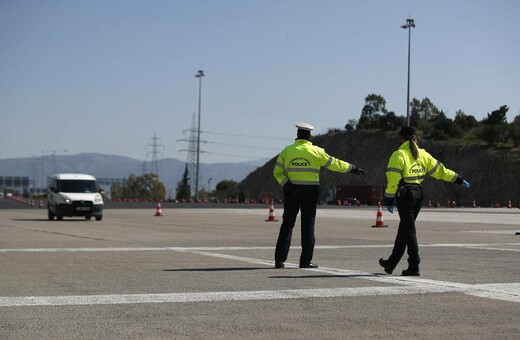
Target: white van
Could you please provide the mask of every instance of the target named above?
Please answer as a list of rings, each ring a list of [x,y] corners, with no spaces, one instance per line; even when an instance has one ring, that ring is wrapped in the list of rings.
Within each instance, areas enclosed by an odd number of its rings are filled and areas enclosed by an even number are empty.
[[[64,216],[70,217],[77,216],[84,216],[88,221],[93,215],[97,221],[102,220],[103,208],[103,199],[94,176],[83,174],[56,174],[49,177],[48,186],[47,203],[48,219],[53,220],[55,216],[58,220],[62,220]]]

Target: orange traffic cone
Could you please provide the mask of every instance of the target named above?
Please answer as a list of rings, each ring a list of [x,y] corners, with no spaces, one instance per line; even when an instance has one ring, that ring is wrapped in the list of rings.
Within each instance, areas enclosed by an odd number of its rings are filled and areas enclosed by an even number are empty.
[[[476,202],[477,201],[473,200],[472,205],[473,208],[476,208]]]
[[[507,208],[511,209],[512,208],[512,204],[510,199],[508,202]]]
[[[158,201],[157,200],[156,212],[154,216],[163,216],[160,202]]]
[[[274,207],[273,204],[271,204],[269,210],[268,220],[267,218],[265,221],[273,222],[274,221],[279,221],[276,218],[274,211]]]
[[[430,208],[432,207],[431,199],[430,201],[429,199],[427,207]]]
[[[378,207],[376,220],[376,224],[374,225],[371,226],[373,227],[389,227],[384,222],[383,216],[381,203],[379,201],[378,203]]]

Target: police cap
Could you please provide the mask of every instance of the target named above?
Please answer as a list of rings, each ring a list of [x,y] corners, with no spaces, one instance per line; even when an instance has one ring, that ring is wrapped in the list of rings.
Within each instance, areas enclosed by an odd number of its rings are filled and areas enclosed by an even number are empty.
[[[311,125],[306,123],[299,123],[295,126],[300,130],[309,131],[309,132],[313,130],[315,128]]]
[[[406,126],[404,128],[403,126],[399,132],[399,135],[403,137],[409,137],[416,134],[416,130],[414,127]]]

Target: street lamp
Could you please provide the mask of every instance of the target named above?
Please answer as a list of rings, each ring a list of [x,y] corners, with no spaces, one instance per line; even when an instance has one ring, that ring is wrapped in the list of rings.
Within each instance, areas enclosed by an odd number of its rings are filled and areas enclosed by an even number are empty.
[[[196,172],[195,195],[196,200],[197,198],[198,200],[199,177],[200,161],[200,144],[201,122],[201,89],[202,79],[205,75],[203,70],[198,70],[197,75],[196,73],[195,77],[199,78],[199,89],[198,112],[198,118],[197,141],[197,149]]]
[[[410,116],[409,112],[410,98],[410,52],[411,32],[411,28],[415,27],[414,20],[412,19],[406,19],[406,24],[401,26],[401,28],[406,29],[408,29],[409,36],[408,39],[408,70],[407,91],[407,126],[410,126]]]

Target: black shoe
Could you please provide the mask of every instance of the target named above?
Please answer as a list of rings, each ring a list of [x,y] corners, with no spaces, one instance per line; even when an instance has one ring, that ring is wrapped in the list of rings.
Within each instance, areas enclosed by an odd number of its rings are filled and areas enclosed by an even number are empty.
[[[304,264],[300,264],[299,268],[310,268],[312,269],[320,267],[318,265],[311,262],[312,263]]]
[[[285,268],[285,267],[284,263],[279,261],[275,261],[275,269]]]
[[[420,276],[420,274],[419,269],[411,269],[409,268],[403,271],[402,272],[402,276]]]
[[[390,268],[388,264],[388,260],[384,260],[382,257],[379,261],[379,264],[383,267],[385,272],[392,275],[393,269]]]

